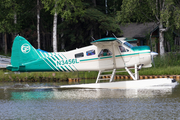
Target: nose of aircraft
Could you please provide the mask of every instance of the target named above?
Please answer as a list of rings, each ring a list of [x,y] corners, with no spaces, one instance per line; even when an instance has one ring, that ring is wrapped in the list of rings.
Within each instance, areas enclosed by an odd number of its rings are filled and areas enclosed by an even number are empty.
[[[154,58],[153,60],[154,56],[158,55],[158,53],[152,51],[151,54],[151,60],[155,68]]]

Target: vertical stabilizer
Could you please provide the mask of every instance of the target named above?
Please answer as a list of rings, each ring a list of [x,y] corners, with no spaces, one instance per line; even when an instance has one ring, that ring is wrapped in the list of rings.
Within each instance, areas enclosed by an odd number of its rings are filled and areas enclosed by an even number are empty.
[[[17,36],[14,40],[12,48],[11,59],[11,66],[9,66],[6,68],[13,71],[17,71],[23,68],[23,63],[27,63],[38,59],[39,57],[35,48],[24,38],[20,36]]]

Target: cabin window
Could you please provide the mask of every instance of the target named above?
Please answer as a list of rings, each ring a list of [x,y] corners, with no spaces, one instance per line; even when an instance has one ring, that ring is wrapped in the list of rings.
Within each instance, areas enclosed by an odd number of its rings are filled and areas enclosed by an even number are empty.
[[[120,51],[122,52],[126,52],[126,50],[123,46],[119,46]]]
[[[86,55],[88,56],[95,55],[95,50],[88,50],[90,51],[86,51]]]
[[[131,43],[125,42],[124,41],[124,45],[125,45],[130,48],[134,47],[132,46],[134,45],[129,44]]]
[[[75,58],[77,58],[84,57],[84,53],[83,52],[75,54]]]
[[[112,55],[112,52],[108,49],[102,49],[98,56],[98,57],[103,56],[108,56]]]

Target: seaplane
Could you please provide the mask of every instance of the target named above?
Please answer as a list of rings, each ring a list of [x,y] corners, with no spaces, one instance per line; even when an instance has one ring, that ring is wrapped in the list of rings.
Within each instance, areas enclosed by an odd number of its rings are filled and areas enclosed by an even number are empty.
[[[20,36],[16,36],[14,40],[12,48],[11,61],[11,65],[8,65],[7,68],[8,70],[16,72],[30,72],[55,71],[62,72],[85,71],[99,71],[97,78],[95,83],[84,84],[68,85],[64,85],[59,87],[62,88],[111,88],[127,89],[143,87],[152,86],[171,84],[175,84],[177,82],[173,79],[167,78],[149,79],[139,80],[139,71],[143,68],[147,68],[152,67],[153,57],[159,54],[151,51],[149,46],[134,46],[127,42],[127,38],[123,37],[118,38],[116,37],[110,37],[98,39],[91,42],[92,45],[65,52],[47,52],[39,49],[35,49],[24,37]],[[123,81],[114,81],[114,77],[117,72],[126,72],[130,75],[133,80]],[[104,72],[109,74],[110,78],[102,78]],[[108,82],[100,82],[104,80],[108,80]],[[124,71],[120,70],[121,68],[125,69]],[[134,69],[134,72],[131,70]]]

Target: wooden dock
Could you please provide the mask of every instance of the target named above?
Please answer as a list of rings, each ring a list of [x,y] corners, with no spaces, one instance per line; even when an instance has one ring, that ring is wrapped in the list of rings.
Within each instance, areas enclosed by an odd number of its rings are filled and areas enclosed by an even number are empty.
[[[141,75],[140,74],[139,79],[150,79],[163,78],[167,78],[176,79],[177,81],[180,80],[180,75]],[[116,75],[114,79],[116,80],[117,79],[124,79],[128,80],[129,79],[133,79],[128,75]],[[109,78],[111,76],[102,76],[105,78]]]
[[[6,68],[8,64],[9,66],[11,64],[10,61],[11,61],[10,57],[5,57],[7,56],[0,55],[0,68]]]
[[[139,78],[140,80],[145,79],[150,79],[165,78],[169,78],[177,80],[175,81],[180,81],[180,75],[140,75]],[[132,78],[128,75],[116,75],[114,78],[115,81],[122,80],[132,80]],[[81,81],[81,78],[68,78],[68,81],[71,82],[76,82]],[[102,78],[110,78],[110,76],[102,76]],[[96,79],[95,77],[94,79]]]

